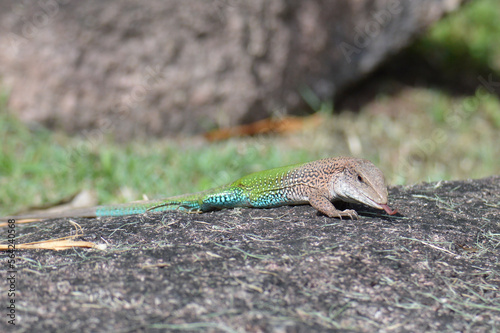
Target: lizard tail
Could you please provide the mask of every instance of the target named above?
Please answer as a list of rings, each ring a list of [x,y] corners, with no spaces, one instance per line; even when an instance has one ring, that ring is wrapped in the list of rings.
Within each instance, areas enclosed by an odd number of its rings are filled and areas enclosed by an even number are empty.
[[[118,216],[141,214],[148,212],[159,212],[172,210],[201,211],[200,201],[201,197],[200,193],[195,194],[191,194],[168,198],[160,200],[140,201],[117,205],[110,205],[93,207],[54,211],[43,211],[4,217],[0,217],[0,222],[6,222],[11,219],[20,220],[36,220],[75,217],[95,217]]]
[[[46,211],[36,212],[25,214],[16,215],[4,217],[0,217],[0,222],[6,222],[9,220],[36,220],[49,219],[71,217],[96,217],[96,207],[90,208],[82,208],[72,209],[64,211]]]
[[[174,201],[167,200],[156,200],[144,202],[127,203],[127,204],[118,205],[100,206],[96,208],[96,216],[121,216],[128,215],[141,214],[149,212],[158,212],[172,210],[180,210],[184,208],[182,202]]]

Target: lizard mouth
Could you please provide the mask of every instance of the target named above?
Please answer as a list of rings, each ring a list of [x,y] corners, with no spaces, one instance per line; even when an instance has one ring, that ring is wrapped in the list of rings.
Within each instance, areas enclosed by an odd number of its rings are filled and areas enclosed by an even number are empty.
[[[372,204],[371,205],[371,206],[379,209],[383,209],[388,215],[394,215],[399,212],[398,211],[397,209],[393,210],[386,204],[377,203],[377,202],[370,200]]]
[[[352,199],[348,197],[343,197],[342,200],[349,202],[359,203],[360,202],[372,207],[383,210],[389,215],[394,215],[399,212],[398,211],[397,209],[392,210],[388,205],[386,199],[385,202],[387,203],[379,203],[370,198],[366,196],[362,196],[364,197],[353,199]]]

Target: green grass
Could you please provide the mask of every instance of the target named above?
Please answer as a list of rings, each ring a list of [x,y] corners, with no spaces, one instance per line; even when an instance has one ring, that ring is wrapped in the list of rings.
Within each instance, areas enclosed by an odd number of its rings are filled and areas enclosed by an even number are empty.
[[[347,112],[333,113],[327,101],[321,105],[323,121],[319,127],[306,129],[297,133],[230,140],[211,144],[198,137],[157,140],[119,145],[108,138],[92,138],[71,137],[39,128],[31,129],[10,115],[6,107],[6,96],[0,97],[0,135],[2,139],[0,161],[0,216],[35,206],[57,201],[85,189],[96,189],[99,203],[115,203],[141,199],[143,195],[154,198],[201,190],[223,184],[254,171],[331,156],[352,155],[370,159],[382,169],[390,184],[407,184],[445,179],[477,178],[500,173],[500,99],[479,86],[476,95],[457,97],[436,89],[408,88],[393,96],[381,96],[358,114]],[[433,48],[437,42],[450,52],[467,52],[475,61],[488,64],[492,71],[500,69],[500,28],[500,8],[494,0],[482,0],[470,4],[462,11],[447,18],[434,27],[422,41],[419,47]]]
[[[434,43],[442,46],[439,51],[444,50],[448,52],[441,52],[441,56],[445,57],[447,62],[452,63],[458,59],[462,60],[464,54],[468,57],[472,58],[475,62],[484,64],[496,71],[500,71],[500,45],[499,41],[500,31],[500,26],[498,22],[500,18],[500,5],[497,0],[476,0],[469,3],[461,10],[448,17],[431,29],[427,36],[421,41],[424,43]],[[463,65],[459,63],[458,66]]]

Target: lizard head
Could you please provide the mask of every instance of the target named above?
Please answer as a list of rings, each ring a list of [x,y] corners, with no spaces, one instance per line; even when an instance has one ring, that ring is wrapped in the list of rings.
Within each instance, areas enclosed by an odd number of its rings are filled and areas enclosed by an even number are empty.
[[[333,179],[332,194],[335,197],[347,202],[361,203],[379,209],[384,209],[388,214],[393,213],[387,204],[388,200],[388,194],[384,176],[382,172],[371,162],[367,160],[354,158],[348,158],[346,165],[336,178]]]

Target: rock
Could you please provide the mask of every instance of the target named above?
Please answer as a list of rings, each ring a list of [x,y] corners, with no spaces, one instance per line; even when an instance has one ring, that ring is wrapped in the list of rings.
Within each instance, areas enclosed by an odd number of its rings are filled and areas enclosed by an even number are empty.
[[[30,332],[62,332],[61,327],[69,327],[76,332],[170,331],[213,332],[371,332],[409,332],[498,332],[500,301],[499,293],[500,175],[482,179],[439,182],[389,188],[389,203],[400,210],[400,215],[390,216],[381,211],[356,204],[360,220],[343,220],[327,218],[308,205],[267,209],[251,209],[225,210],[200,214],[174,212],[94,219],[74,218],[15,224],[15,266],[10,268],[4,259],[5,276],[16,278],[3,284],[16,291],[14,297],[3,288],[6,308],[13,299],[17,323]],[[95,243],[94,249],[75,248],[62,251],[20,249],[23,243],[67,239],[71,235],[75,244]],[[9,332],[9,317],[0,321],[0,331]]]
[[[258,0],[246,2],[240,0],[124,1],[110,3],[98,1],[42,0],[30,3],[2,0],[0,4],[0,72],[2,83],[10,92],[9,106],[24,121],[41,123],[51,128],[73,132],[86,131],[88,136],[112,133],[125,140],[135,136],[160,136],[179,133],[194,133],[218,126],[226,126],[258,120],[275,113],[298,113],[308,109],[300,95],[306,87],[322,100],[331,99],[347,85],[362,78],[388,56],[410,43],[412,38],[445,14],[459,7],[463,0],[400,0],[312,1]]]

